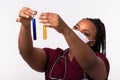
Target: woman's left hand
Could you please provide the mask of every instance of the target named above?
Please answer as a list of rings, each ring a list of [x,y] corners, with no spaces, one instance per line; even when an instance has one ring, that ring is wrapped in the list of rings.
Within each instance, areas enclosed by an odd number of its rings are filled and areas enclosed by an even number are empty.
[[[46,12],[44,12],[40,14],[39,18],[39,22],[42,23],[43,23],[44,26],[49,27],[56,29],[59,33],[64,33],[64,32],[66,28],[67,27],[69,27],[67,25],[58,14]]]

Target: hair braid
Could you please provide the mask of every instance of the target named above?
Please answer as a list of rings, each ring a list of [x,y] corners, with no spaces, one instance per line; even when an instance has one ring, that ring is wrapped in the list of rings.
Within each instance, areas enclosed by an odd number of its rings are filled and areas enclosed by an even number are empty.
[[[102,48],[102,53],[106,55],[106,33],[105,35],[106,31],[105,33],[105,27],[103,23],[102,23],[100,19],[99,19],[85,18],[91,21],[95,24],[97,30],[96,37],[96,41],[95,45],[91,47],[93,50],[93,51],[97,52],[101,52],[100,51]]]

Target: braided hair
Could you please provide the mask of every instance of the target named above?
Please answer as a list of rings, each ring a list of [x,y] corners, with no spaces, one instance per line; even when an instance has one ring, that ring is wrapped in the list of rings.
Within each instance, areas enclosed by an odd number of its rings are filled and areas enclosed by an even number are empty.
[[[105,56],[106,54],[106,36],[105,32],[106,34],[105,29],[104,23],[102,23],[100,19],[97,19],[87,18],[85,19],[92,21],[90,22],[94,22],[93,23],[96,27],[97,30],[95,40],[96,38],[96,42],[95,45],[90,48],[95,52],[100,52],[102,48],[102,52]]]

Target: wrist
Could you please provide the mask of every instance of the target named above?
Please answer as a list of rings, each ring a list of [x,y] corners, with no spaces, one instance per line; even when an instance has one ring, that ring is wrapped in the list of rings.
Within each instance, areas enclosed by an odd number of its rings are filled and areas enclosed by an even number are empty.
[[[31,25],[31,23],[24,23],[26,24],[22,23],[21,22],[21,26],[27,28],[29,28]]]
[[[72,30],[68,27],[66,27],[63,31],[62,35],[63,34],[65,36],[69,35],[70,34]]]

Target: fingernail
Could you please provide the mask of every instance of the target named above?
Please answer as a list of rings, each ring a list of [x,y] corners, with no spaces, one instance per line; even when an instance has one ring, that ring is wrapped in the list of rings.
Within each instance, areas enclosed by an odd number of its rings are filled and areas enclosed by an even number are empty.
[[[29,18],[28,14],[26,17]]]
[[[35,15],[31,15],[33,19],[34,16]]]

